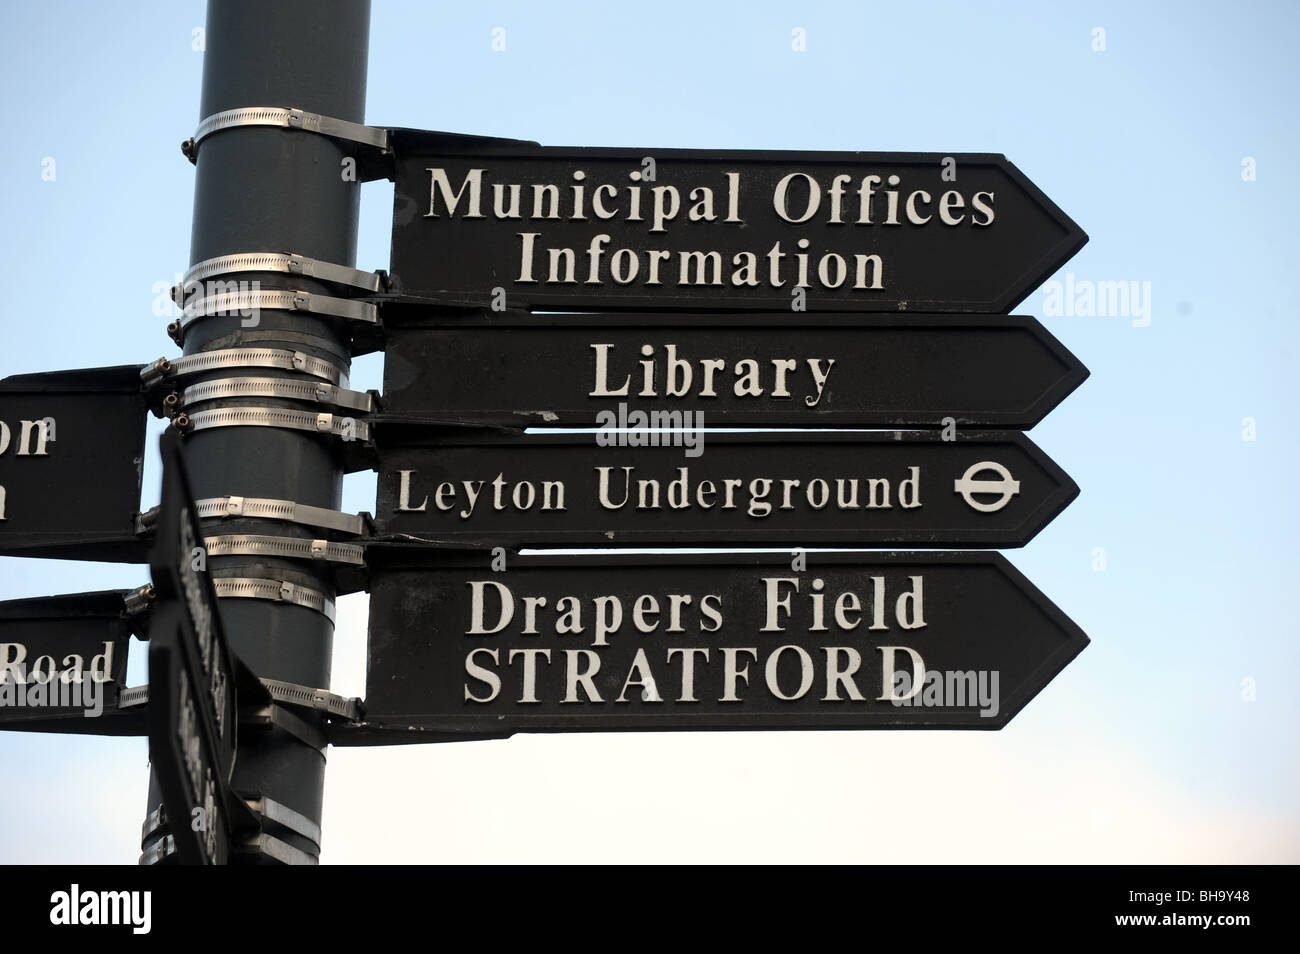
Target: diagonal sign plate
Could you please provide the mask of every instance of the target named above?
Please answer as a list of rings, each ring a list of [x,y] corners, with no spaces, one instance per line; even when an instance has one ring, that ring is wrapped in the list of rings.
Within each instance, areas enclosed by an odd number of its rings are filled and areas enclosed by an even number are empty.
[[[140,366],[117,367],[10,376],[0,381],[0,554],[73,559],[145,562],[148,546],[134,535],[140,499],[147,411],[140,385]]]
[[[497,737],[519,732],[658,730],[934,728],[1000,729],[1087,645],[1088,638],[999,554],[807,554],[807,568],[793,571],[788,554],[732,554],[668,556],[511,556],[503,573],[491,571],[487,554],[416,553],[376,547],[372,549],[367,720],[376,729],[393,726],[456,738]]]
[[[488,311],[471,318],[446,317],[426,307],[385,309],[384,410],[393,416],[506,426],[593,426],[603,419],[642,420],[642,426],[694,424],[723,427],[801,427],[942,426],[946,417],[959,426],[1031,428],[1088,376],[1088,370],[1035,319],[1021,316],[845,315],[776,316],[772,315],[496,315]]]
[[[826,546],[1012,547],[1024,545],[1078,495],[1077,485],[1020,432],[958,432],[951,442],[935,431],[840,433],[702,433],[653,436],[701,440],[695,447],[599,446],[597,439],[650,439],[649,433],[459,437],[419,446],[379,445],[377,525],[381,534],[413,542],[445,542],[481,546],[657,545],[683,547],[759,545]]]
[[[1086,234],[1003,156],[986,154],[794,152],[587,148],[480,142],[458,146],[438,134],[396,129],[392,138],[396,171],[391,273],[394,293],[480,308],[656,308],[1007,313],[1084,245]]]
[[[185,864],[223,864],[228,860],[234,831],[255,822],[247,807],[229,787],[236,746],[239,670],[224,635],[215,592],[206,568],[203,540],[176,432],[169,429],[162,439],[163,483],[155,541],[149,560],[156,596],[149,654],[149,748],[178,859]]]

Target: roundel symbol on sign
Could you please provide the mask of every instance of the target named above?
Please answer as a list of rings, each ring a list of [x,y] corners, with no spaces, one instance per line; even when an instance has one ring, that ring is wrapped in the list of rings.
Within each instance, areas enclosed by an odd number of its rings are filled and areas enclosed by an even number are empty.
[[[984,461],[972,465],[954,484],[954,492],[960,493],[968,505],[982,512],[993,512],[1002,509],[1020,489],[1020,484],[1003,465],[991,461]],[[988,504],[975,499],[975,494],[999,494],[1000,498]],[[976,476],[986,471],[993,471],[1000,479],[976,479]]]

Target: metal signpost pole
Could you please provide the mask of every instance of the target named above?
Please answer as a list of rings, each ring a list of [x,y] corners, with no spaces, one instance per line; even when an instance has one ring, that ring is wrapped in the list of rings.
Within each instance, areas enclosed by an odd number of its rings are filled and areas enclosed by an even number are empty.
[[[349,332],[339,316],[311,306],[320,295],[338,300],[338,287],[308,275],[336,275],[354,264],[360,192],[355,145],[327,130],[363,121],[369,29],[369,0],[211,0],[208,9],[200,128],[185,148],[197,166],[190,268],[184,287],[185,316],[173,327],[186,356],[225,351],[222,368],[191,376],[183,384],[254,375],[263,382],[250,393],[267,393],[266,380],[309,382],[309,369],[331,366],[346,373],[350,359]],[[204,521],[209,570],[222,596],[221,613],[233,649],[259,677],[328,689],[331,664],[333,590],[327,562],[262,555],[254,545],[211,547],[212,535],[293,538],[308,542],[326,532],[288,519],[275,520],[264,506],[255,519],[234,508],[221,522]],[[286,385],[278,397],[230,397],[183,407],[175,422],[182,432],[196,499],[270,499],[338,511],[341,497],[346,428],[333,427],[319,405],[282,396],[292,392]],[[247,797],[277,803],[311,822],[278,830],[275,836],[310,859],[317,858],[325,763],[324,750],[275,727],[241,736],[232,786]],[[250,271],[250,256],[284,257],[285,253],[345,268]],[[236,349],[268,349],[305,356],[291,370],[275,370],[228,354]],[[322,424],[316,433],[275,424],[284,408]],[[267,111],[298,114],[279,128],[259,122]],[[143,850],[154,858],[160,830],[146,827]],[[148,799],[151,820],[162,798],[155,778]],[[240,294],[235,308],[216,307],[230,291]],[[273,298],[268,290],[296,293]],[[321,116],[343,123],[317,123]]]

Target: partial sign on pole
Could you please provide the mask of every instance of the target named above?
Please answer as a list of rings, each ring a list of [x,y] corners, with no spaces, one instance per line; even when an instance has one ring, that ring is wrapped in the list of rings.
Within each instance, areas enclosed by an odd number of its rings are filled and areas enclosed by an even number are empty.
[[[370,608],[367,721],[373,728],[405,728],[451,738],[497,737],[518,732],[653,730],[940,728],[995,729],[1003,726],[1087,645],[1087,636],[998,554],[753,554],[642,556],[614,561],[596,556],[510,556],[504,567],[491,568],[487,555],[406,550],[374,553]]]
[[[1087,378],[1088,370],[1035,319],[1021,316],[887,315],[563,315],[484,314],[458,318],[426,308],[391,305],[385,311],[384,411],[397,417],[514,427],[595,426],[605,420],[630,426],[783,427],[965,427],[1030,428]]]
[[[622,433],[611,431],[577,435],[455,436],[424,445],[379,445],[377,527],[393,540],[483,546],[663,545],[668,546],[831,546],[1008,547],[1024,545],[1078,495],[1077,485],[1027,438],[1018,432],[955,432],[949,441],[939,432],[777,433],[654,432]]]
[[[177,856],[182,863],[223,864],[229,859],[233,833],[256,822],[246,806],[229,788],[237,735],[237,662],[227,644],[211,579],[206,568],[206,554],[176,432],[168,430],[162,441],[163,483],[155,543],[149,559],[156,595],[149,656],[149,723],[150,757],[159,785]]]
[[[394,293],[478,308],[655,308],[1007,313],[1088,241],[1082,230],[1003,156],[986,154],[794,152],[544,147],[523,143],[449,140],[445,135],[395,129],[390,140],[397,161],[391,269]]]
[[[0,729],[104,735],[144,734],[138,712],[128,712],[119,708],[132,632],[139,632],[142,621],[129,618],[125,604],[128,589],[4,601],[0,603]]]
[[[117,367],[10,376],[0,381],[0,554],[144,563],[148,546],[135,536],[140,500],[147,408],[140,386],[140,366]]]

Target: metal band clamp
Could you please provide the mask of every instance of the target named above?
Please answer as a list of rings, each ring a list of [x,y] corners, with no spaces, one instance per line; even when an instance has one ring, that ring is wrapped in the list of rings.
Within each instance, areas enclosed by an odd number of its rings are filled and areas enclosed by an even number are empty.
[[[174,837],[170,832],[141,853],[138,863],[142,866],[149,866],[161,863],[166,858],[176,853]]]
[[[127,709],[146,704],[148,700],[148,685],[122,688],[119,693],[118,704],[118,709]]]
[[[365,412],[372,412],[374,403],[371,394],[341,388],[322,382],[318,383],[286,378],[239,377],[206,381],[184,388],[180,402],[184,407],[199,403],[233,397],[271,397],[313,402]]]
[[[309,840],[319,848],[321,839],[320,827],[306,816],[264,795],[242,798],[254,814],[280,825]]]
[[[147,611],[153,603],[156,595],[153,584],[146,584],[127,592],[124,596],[124,612],[128,615],[136,615]]]
[[[311,709],[353,722],[359,722],[362,718],[362,701],[355,697],[345,697],[320,689],[315,689],[284,681],[265,678],[260,678],[260,682],[264,685],[274,703],[290,705]],[[125,697],[127,693],[133,693],[131,705],[145,704],[148,700],[148,685],[122,690],[121,697]],[[279,581],[254,581],[279,585]],[[119,708],[127,707],[127,703],[119,700]],[[236,582],[248,582],[236,577]],[[222,578],[218,578],[213,582],[220,583]]]
[[[222,316],[247,318],[262,309],[298,311],[372,324],[378,324],[378,308],[371,303],[315,294],[299,290],[247,290],[219,293],[187,302],[180,319],[169,324],[168,333],[178,345],[183,344],[184,331],[193,323],[204,318]]]
[[[174,421],[179,428],[196,431],[220,427],[243,426],[266,426],[328,434],[347,440],[367,441],[371,438],[367,422],[348,417],[342,417],[327,413],[316,414],[284,408],[252,407],[222,407],[178,416]]]
[[[319,612],[331,622],[335,622],[335,605],[332,599],[319,591],[286,581],[258,578],[234,577],[217,577],[212,580],[218,598],[237,598],[260,599],[291,603]]]
[[[285,865],[301,865],[310,866],[319,864],[316,857],[264,832],[262,832],[234,846],[234,857],[248,859],[264,857]]]
[[[361,700],[353,697],[343,697],[321,689],[314,689],[283,681],[270,679],[261,679],[263,684],[275,702],[306,707],[355,722],[361,720]]]
[[[356,565],[364,565],[364,546],[357,544],[253,534],[232,534],[205,537],[203,543],[210,556],[271,556]]]
[[[389,130],[316,114],[295,108],[275,107],[242,107],[218,112],[201,120],[192,138],[182,143],[182,151],[191,162],[196,162],[199,144],[207,137],[222,130],[245,126],[267,126],[298,129],[317,133],[333,139],[356,143],[388,153]]]
[[[319,726],[315,725],[286,708],[274,703],[269,703],[253,711],[241,712],[240,723],[241,728],[258,726],[263,727],[276,727],[286,732],[323,756],[329,744],[325,733]]]
[[[161,358],[141,370],[142,388],[150,389],[163,381],[226,368],[245,367],[272,368],[302,372],[325,380],[334,385],[347,386],[347,376],[343,369],[329,361],[302,352],[268,348],[229,348],[206,351],[173,359]]]
[[[195,501],[199,518],[246,517],[279,520],[332,530],[360,537],[365,531],[365,519],[360,516],[294,502],[267,498],[251,498],[231,495],[223,497],[206,498]]]
[[[159,804],[156,808],[150,811],[142,825],[142,840],[146,839],[166,823],[166,815],[164,806]]]
[[[294,253],[266,252],[251,252],[222,255],[201,261],[189,267],[179,285],[173,286],[172,293],[173,301],[179,306],[184,306],[185,290],[215,275],[246,272],[280,272],[314,278],[326,283],[356,288],[372,293],[381,292],[384,282],[384,273],[370,272],[322,261]]]

